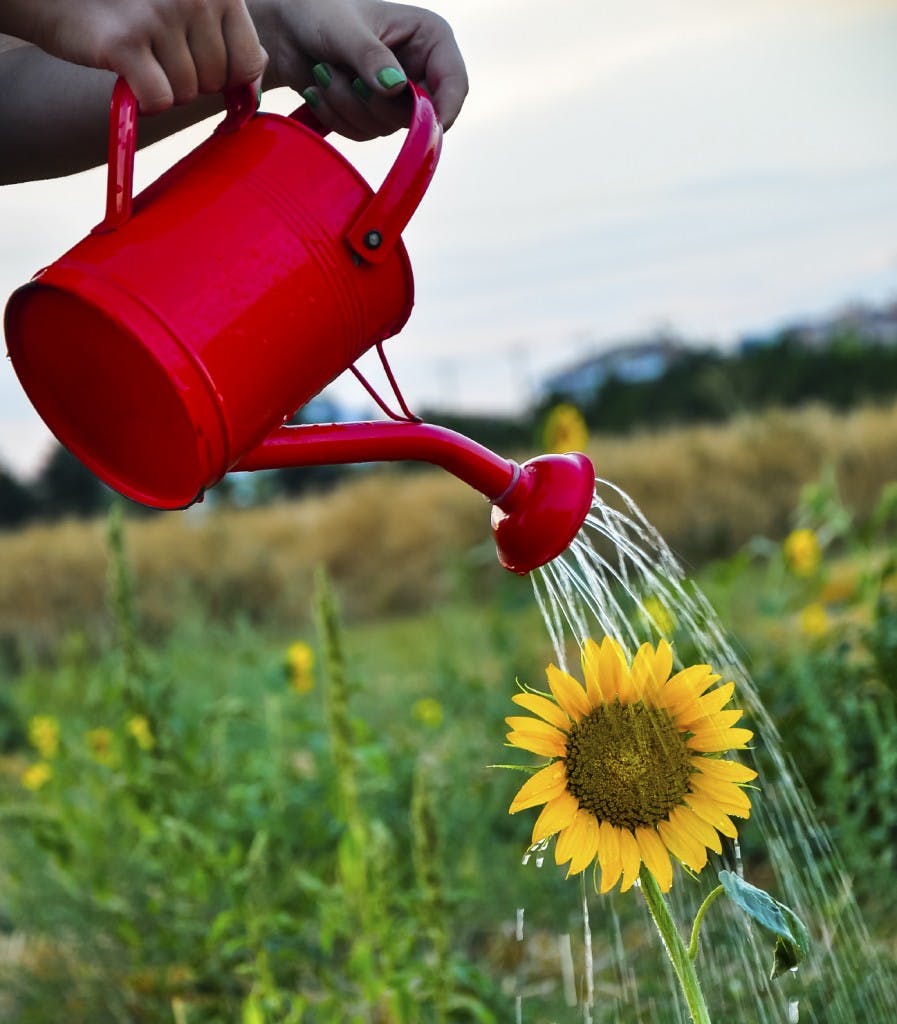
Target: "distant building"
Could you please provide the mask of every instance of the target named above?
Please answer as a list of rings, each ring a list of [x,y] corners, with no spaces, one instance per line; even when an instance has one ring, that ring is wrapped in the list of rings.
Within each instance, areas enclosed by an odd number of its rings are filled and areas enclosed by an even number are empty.
[[[653,339],[620,345],[589,357],[567,369],[547,377],[540,386],[538,398],[542,400],[553,397],[579,404],[590,402],[603,385],[611,379],[627,383],[636,383],[657,380],[686,351],[686,347],[674,337],[662,335]]]

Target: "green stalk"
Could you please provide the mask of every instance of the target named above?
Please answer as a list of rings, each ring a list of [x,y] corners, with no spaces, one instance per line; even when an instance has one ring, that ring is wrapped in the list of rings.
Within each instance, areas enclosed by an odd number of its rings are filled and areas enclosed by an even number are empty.
[[[640,872],[641,890],[658,931],[671,961],[694,1024],[711,1024],[710,1019],[693,961],[673,920],[668,907],[656,881],[648,869],[643,866]]]
[[[693,925],[688,951],[689,956],[692,961],[696,959],[699,949],[699,936],[701,924],[704,916],[709,908],[716,899],[725,891],[723,886],[719,885],[709,893],[700,907],[696,915]]]

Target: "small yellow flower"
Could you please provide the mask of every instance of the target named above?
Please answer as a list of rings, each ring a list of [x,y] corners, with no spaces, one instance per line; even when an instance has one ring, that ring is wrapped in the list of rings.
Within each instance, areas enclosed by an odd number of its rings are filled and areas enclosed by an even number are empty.
[[[28,737],[31,744],[44,760],[51,760],[58,754],[60,733],[58,720],[54,716],[38,715],[32,717],[28,723]]]
[[[823,637],[829,632],[831,625],[829,616],[824,606],[817,601],[804,607],[801,611],[799,616],[800,630],[805,637],[816,639]]]
[[[444,717],[444,711],[440,702],[434,698],[422,698],[415,702],[412,708],[412,715],[414,719],[427,727],[434,729],[438,729],[442,724]]]
[[[676,626],[675,616],[658,597],[652,595],[645,599],[642,606],[643,613],[649,625],[658,631],[661,636],[668,637],[672,634]]]
[[[152,732],[149,722],[145,716],[141,715],[136,715],[127,720],[125,728],[127,732],[136,742],[139,748],[144,751],[149,751],[153,749],[155,745],[155,738]]]
[[[87,745],[94,760],[101,764],[110,764],[113,758],[113,735],[110,729],[103,727],[91,729],[86,735]]]
[[[53,775],[53,770],[51,765],[45,762],[38,762],[28,767],[23,774],[21,780],[23,786],[32,791],[36,791],[40,789],[49,782]]]
[[[314,688],[314,651],[306,642],[296,641],[287,648],[285,659],[285,668],[290,687],[295,693],[306,694]]]
[[[548,453],[566,453],[585,450],[589,442],[589,434],[587,425],[580,411],[573,405],[563,402],[552,409],[546,420],[543,432],[543,446]]]
[[[783,552],[786,563],[792,572],[797,576],[806,578],[813,575],[820,563],[821,551],[816,533],[812,529],[803,528],[792,531],[783,543]]]

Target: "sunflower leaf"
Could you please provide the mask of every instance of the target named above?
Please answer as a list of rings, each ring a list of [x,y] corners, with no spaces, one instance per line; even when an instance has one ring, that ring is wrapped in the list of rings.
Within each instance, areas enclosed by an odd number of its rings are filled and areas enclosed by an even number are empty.
[[[732,872],[722,870],[717,877],[730,899],[762,927],[777,937],[772,968],[770,975],[771,979],[797,967],[807,955],[809,950],[809,935],[803,923],[790,908],[776,900],[763,890],[751,884]]]

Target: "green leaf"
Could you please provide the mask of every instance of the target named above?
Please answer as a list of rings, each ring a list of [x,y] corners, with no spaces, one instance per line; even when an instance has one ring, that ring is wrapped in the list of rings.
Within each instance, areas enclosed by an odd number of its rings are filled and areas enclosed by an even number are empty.
[[[774,952],[773,964],[770,976],[773,979],[791,970],[796,969],[809,952],[809,934],[803,923],[791,909],[784,905],[779,904],[782,913],[789,925],[793,942],[782,936],[778,936]]]
[[[770,978],[775,978],[799,965],[809,952],[809,935],[803,923],[791,909],[773,898],[763,890],[752,885],[739,876],[729,871],[720,871],[718,877],[728,897],[762,927],[776,936],[776,944]]]

